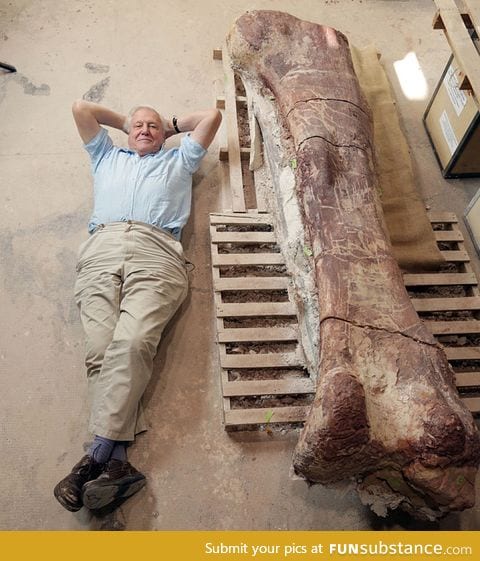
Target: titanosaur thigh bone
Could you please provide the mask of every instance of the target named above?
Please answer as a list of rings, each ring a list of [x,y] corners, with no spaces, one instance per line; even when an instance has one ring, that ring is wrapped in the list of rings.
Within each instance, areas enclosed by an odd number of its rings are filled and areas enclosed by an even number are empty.
[[[296,198],[300,212],[302,230],[311,247],[318,304],[317,342],[308,348],[317,348],[317,394],[294,454],[294,471],[310,482],[326,484],[354,478],[361,498],[382,516],[390,509],[402,508],[416,517],[433,520],[452,510],[461,510],[474,505],[476,474],[480,457],[480,438],[472,416],[460,400],[445,353],[422,324],[409,299],[385,229],[373,159],[371,115],[354,74],[347,38],[332,28],[303,21],[287,14],[273,11],[251,11],[238,18],[226,41],[235,71],[241,75],[262,130],[274,191],[289,163],[295,160],[291,196]],[[261,117],[266,98],[274,108],[269,118]],[[292,275],[302,274],[297,266]]]

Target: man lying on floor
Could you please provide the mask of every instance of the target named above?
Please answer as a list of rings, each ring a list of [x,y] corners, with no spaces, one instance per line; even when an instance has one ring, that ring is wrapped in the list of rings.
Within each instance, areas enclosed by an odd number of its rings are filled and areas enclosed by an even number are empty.
[[[94,207],[89,226],[90,238],[80,246],[75,295],[86,337],[86,367],[91,410],[89,428],[95,437],[89,451],[55,487],[54,496],[67,509],[75,512],[83,506],[95,510],[117,503],[134,494],[146,484],[146,478],[127,461],[126,448],[139,432],[146,430],[140,400],[151,377],[153,362],[163,329],[185,298],[188,290],[186,264],[180,240],[181,231],[190,216],[192,175],[198,168],[221,122],[221,113],[215,109],[195,112],[167,122],[150,106],[136,106],[127,117],[100,105],[81,100],[73,103],[73,115],[80,135],[90,156],[94,185]],[[102,124],[128,133],[128,148],[115,146]],[[165,138],[186,131],[179,148],[165,149]]]

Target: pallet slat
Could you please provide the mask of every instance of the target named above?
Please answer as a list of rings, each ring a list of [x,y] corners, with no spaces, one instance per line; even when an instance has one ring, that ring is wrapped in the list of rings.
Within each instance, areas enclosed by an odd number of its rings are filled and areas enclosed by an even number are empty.
[[[210,215],[210,224],[215,225],[234,225],[238,224],[247,225],[272,225],[272,217],[268,214],[247,213],[243,214],[235,213],[237,214],[223,213],[214,213]]]
[[[466,311],[471,310],[480,310],[480,297],[453,297],[451,298],[412,298],[411,301],[414,307],[417,312],[451,311],[457,311],[462,310]]]
[[[406,286],[426,286],[469,285],[478,285],[475,273],[432,273],[430,274],[404,274],[403,279]]]
[[[217,96],[216,101],[216,108],[219,109],[225,109],[225,97],[223,96]],[[239,108],[245,105],[247,101],[246,97],[237,95],[236,100],[237,108]]]
[[[291,302],[279,303],[266,302],[268,303],[233,303],[219,304],[217,307],[217,317],[244,317],[267,316],[296,316],[296,310],[294,305]]]
[[[459,321],[424,321],[425,324],[432,334],[437,335],[448,335],[467,334],[480,333],[480,320],[461,320]]]
[[[215,255],[212,259],[212,264],[214,267],[229,266],[236,266],[234,265],[245,266],[280,265],[286,264],[281,253],[247,253],[245,254],[221,254]]]
[[[247,409],[236,409],[225,411],[225,424],[227,428],[240,425],[250,425],[270,423],[285,423],[304,422],[310,408],[309,406],[292,406],[286,407]]]
[[[431,223],[458,223],[458,220],[456,214],[452,212],[446,212],[430,211],[427,213],[429,219]]]
[[[228,243],[247,244],[276,243],[276,237],[274,232],[217,232],[212,233],[211,239],[212,243]]]
[[[471,412],[473,414],[479,414],[480,412],[480,397],[467,397],[461,396],[462,400],[467,407]]]
[[[478,35],[480,36],[480,8],[477,3],[477,0],[464,0],[464,4],[465,3],[471,19]],[[475,3],[477,5],[474,5],[474,1]]]
[[[222,54],[224,73],[225,103],[225,116],[227,136],[228,152],[228,168],[232,201],[232,210],[239,212],[246,212],[246,207],[243,189],[243,179],[242,175],[238,125],[237,116],[236,95],[234,79],[234,75],[230,63],[230,58],[225,45]]]
[[[248,328],[240,328],[226,329],[218,332],[218,341],[222,343],[233,342],[258,342],[267,341],[271,342],[278,341],[293,341],[297,340],[297,325],[289,327]]]
[[[296,353],[259,353],[257,354],[228,354],[220,357],[221,368],[230,369],[237,369],[268,368],[294,368],[302,366],[301,361]]]
[[[473,387],[480,386],[480,372],[456,372],[455,377],[456,387]]]
[[[223,385],[223,395],[227,397],[254,396],[269,395],[298,394],[310,394],[314,392],[314,386],[312,380],[308,378],[300,379],[276,380],[244,381],[234,381],[228,382]]]
[[[441,253],[447,262],[461,262],[465,263],[470,261],[470,258],[467,252],[462,250],[440,250]]]
[[[286,290],[289,284],[289,277],[243,277],[221,278],[214,281],[214,290],[219,291],[237,291],[241,290],[245,291],[254,290],[262,291],[269,290]]]
[[[240,147],[240,157],[241,161],[249,161],[250,159],[250,152],[251,154],[250,148],[244,147]],[[220,161],[227,162],[229,161],[229,152],[227,147],[221,147],[219,151],[219,157]]]
[[[460,242],[465,240],[462,234],[459,230],[437,230],[433,232],[435,238],[437,242]]]
[[[444,347],[445,352],[448,360],[480,360],[480,347]]]

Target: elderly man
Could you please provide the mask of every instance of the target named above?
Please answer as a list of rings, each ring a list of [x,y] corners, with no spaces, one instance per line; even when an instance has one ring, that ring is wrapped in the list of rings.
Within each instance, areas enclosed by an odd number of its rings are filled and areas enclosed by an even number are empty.
[[[77,512],[83,505],[94,510],[116,504],[135,493],[145,485],[145,477],[126,460],[126,447],[138,433],[145,430],[140,401],[151,376],[153,362],[163,329],[187,295],[186,264],[180,240],[181,231],[190,214],[192,175],[198,168],[221,122],[221,114],[217,109],[195,112],[167,122],[150,106],[135,107],[127,117],[97,104],[81,100],[73,104],[73,115],[80,135],[90,156],[94,183],[94,207],[89,226],[90,237],[79,249],[75,295],[86,337],[86,363],[91,412],[89,429],[95,437],[89,451],[54,489],[55,498],[68,510]],[[128,148],[116,147],[101,124],[128,132]],[[186,132],[178,148],[165,149],[165,139],[180,132]]]

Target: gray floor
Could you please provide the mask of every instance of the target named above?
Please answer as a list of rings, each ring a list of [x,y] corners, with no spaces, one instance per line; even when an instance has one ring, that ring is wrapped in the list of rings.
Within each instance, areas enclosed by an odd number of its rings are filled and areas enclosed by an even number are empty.
[[[0,3],[0,60],[17,66],[18,74],[0,76],[0,166],[2,209],[0,236],[2,266],[0,367],[2,376],[0,440],[3,475],[0,479],[0,529],[58,529],[125,528],[130,530],[169,529],[303,529],[332,530],[424,528],[480,530],[480,507],[445,519],[438,525],[415,525],[400,515],[383,521],[370,514],[353,491],[308,486],[289,477],[290,457],[298,435],[291,431],[271,438],[262,433],[229,435],[223,431],[219,379],[217,374],[209,252],[208,212],[222,209],[219,194],[222,175],[216,155],[225,135],[223,129],[196,177],[193,213],[184,235],[185,252],[195,264],[189,298],[164,337],[147,398],[151,430],[138,441],[129,458],[148,475],[148,487],[124,505],[114,516],[93,520],[84,510],[74,515],[63,510],[52,497],[52,487],[81,455],[87,436],[82,332],[72,295],[77,247],[84,238],[91,205],[91,187],[88,162],[69,113],[72,101],[90,91],[90,97],[122,112],[139,103],[155,104],[166,116],[212,106],[224,83],[220,64],[212,61],[212,49],[220,46],[234,19],[249,8],[280,9],[305,19],[338,27],[358,46],[375,42],[397,96],[399,110],[411,149],[422,193],[431,209],[452,210],[460,216],[480,184],[479,180],[443,180],[420,120],[428,100],[410,101],[404,97],[392,64],[414,51],[431,93],[450,54],[443,33],[431,29],[435,6],[431,0],[228,1],[101,1],[5,0]]]

